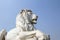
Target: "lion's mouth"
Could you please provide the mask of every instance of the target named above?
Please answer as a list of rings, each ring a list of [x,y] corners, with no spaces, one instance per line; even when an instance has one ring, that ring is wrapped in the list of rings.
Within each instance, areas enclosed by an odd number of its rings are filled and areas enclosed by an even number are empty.
[[[37,19],[32,19],[32,21],[37,21]]]
[[[37,23],[37,19],[32,19],[32,23],[35,24]]]

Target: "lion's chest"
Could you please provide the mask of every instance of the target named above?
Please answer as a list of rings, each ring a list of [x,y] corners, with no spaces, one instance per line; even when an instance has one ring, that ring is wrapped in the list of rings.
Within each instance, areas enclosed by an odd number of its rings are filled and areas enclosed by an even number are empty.
[[[28,24],[27,30],[29,31],[33,31],[34,30],[34,26],[32,24]]]

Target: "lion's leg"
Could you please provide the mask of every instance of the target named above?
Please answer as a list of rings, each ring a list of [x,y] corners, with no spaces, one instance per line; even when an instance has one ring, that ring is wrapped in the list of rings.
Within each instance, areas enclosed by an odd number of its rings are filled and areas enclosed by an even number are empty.
[[[18,40],[22,40],[31,39],[35,39],[36,33],[34,32],[20,32],[20,33],[17,37],[16,39]]]
[[[43,33],[38,30],[36,30],[36,36],[38,39],[39,40],[50,40],[50,36]]]

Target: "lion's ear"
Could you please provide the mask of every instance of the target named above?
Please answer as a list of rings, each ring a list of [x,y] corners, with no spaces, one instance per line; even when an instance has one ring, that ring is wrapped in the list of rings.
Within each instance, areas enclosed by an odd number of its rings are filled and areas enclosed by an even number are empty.
[[[22,9],[20,13],[26,12],[28,10],[26,9]]]
[[[19,12],[22,14],[24,10],[23,9]]]

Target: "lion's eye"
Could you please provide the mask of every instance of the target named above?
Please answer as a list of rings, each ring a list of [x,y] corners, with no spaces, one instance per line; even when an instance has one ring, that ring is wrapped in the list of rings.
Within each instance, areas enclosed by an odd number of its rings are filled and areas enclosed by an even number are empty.
[[[33,13],[29,12],[27,13],[30,15]]]

